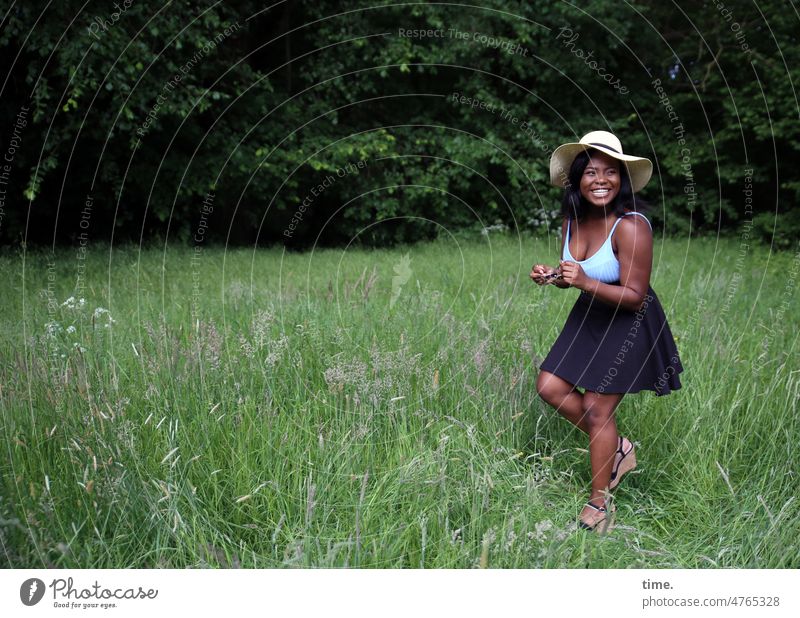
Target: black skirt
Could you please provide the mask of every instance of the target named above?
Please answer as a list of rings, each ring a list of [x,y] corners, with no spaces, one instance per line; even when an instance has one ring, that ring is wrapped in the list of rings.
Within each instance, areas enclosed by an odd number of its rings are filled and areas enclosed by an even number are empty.
[[[557,340],[542,363],[541,368],[581,388],[598,393],[634,393],[644,390],[652,390],[658,395],[665,395],[682,387],[678,376],[683,370],[676,345],[661,305],[653,289],[649,287],[642,308],[637,312],[609,305],[593,298],[589,293],[582,292],[576,301]]]

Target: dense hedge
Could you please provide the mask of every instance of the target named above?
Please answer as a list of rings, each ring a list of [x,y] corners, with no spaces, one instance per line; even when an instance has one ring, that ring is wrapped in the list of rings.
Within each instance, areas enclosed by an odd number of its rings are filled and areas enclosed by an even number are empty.
[[[798,66],[797,16],[778,1],[691,3],[691,9],[653,0],[628,3],[600,0],[573,5],[565,2],[494,0],[474,4],[359,2],[353,0],[261,3],[176,0],[168,4],[131,0],[91,3],[81,11],[84,0],[1,2],[0,63],[3,67],[0,184],[0,243],[90,243],[101,239],[284,244],[295,247],[355,241],[382,244],[495,225],[544,231],[557,225],[558,191],[547,185],[547,165],[551,149],[592,129],[607,128],[620,135],[626,150],[656,159],[656,178],[644,194],[653,204],[653,219],[670,233],[725,232],[786,246],[800,230],[798,207]]]

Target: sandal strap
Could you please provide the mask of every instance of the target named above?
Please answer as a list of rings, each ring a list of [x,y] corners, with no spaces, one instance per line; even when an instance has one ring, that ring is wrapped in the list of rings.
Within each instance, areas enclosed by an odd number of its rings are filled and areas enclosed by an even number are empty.
[[[590,501],[586,503],[589,506],[600,512],[606,512],[606,508],[597,506]]]
[[[619,440],[620,445],[616,452],[623,456],[616,463],[612,470],[611,476],[611,480],[615,480],[622,462],[635,448],[631,442],[631,448],[627,453],[623,449],[623,440],[620,435]]]

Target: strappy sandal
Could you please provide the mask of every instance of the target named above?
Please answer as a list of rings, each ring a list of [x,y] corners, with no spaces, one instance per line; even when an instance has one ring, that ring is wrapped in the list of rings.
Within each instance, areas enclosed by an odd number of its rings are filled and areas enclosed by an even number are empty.
[[[623,451],[623,437],[619,435],[619,445],[615,455],[618,454],[622,456],[616,460],[615,465],[612,471],[608,488],[612,491],[620,482],[622,475],[636,467],[635,448],[632,442],[630,444],[630,449],[626,452]]]
[[[598,507],[590,501],[585,503],[599,513],[603,513],[604,516],[590,524],[580,520],[578,525],[582,529],[589,531],[593,531],[597,530],[597,534],[603,534],[611,530],[613,526],[613,519],[616,508],[612,503],[610,506],[610,514],[605,507]]]

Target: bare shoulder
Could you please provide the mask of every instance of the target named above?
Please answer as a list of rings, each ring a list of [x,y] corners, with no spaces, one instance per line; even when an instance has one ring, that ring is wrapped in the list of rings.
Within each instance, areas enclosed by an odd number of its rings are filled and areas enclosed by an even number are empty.
[[[632,215],[630,213],[621,217],[616,229],[617,235],[623,240],[627,239],[632,241],[635,238],[641,240],[643,234],[648,237],[652,237],[651,227],[643,215]]]
[[[648,252],[652,251],[652,232],[647,220],[643,216],[635,215],[622,216],[617,226],[614,236],[617,251],[630,252],[639,252],[643,251]]]

